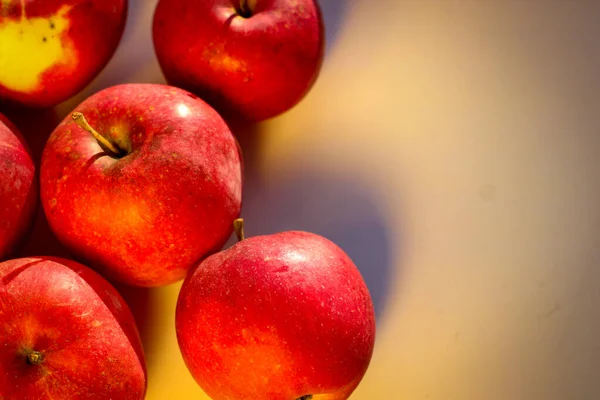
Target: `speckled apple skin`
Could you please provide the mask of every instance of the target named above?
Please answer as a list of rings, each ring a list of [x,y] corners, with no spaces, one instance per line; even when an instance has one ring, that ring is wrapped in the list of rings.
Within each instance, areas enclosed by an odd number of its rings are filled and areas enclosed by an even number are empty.
[[[0,114],[0,260],[8,256],[21,241],[31,226],[37,203],[38,190],[35,165],[32,160],[28,146],[22,136],[17,129],[7,118]]]
[[[75,262],[58,258],[38,257],[16,259],[0,263],[0,335],[2,342],[0,349],[0,398],[9,400],[68,399],[109,399],[140,400],[144,398],[147,386],[145,361],[140,338],[132,314],[121,296],[107,281],[94,271]],[[43,360],[38,366],[27,362],[27,353],[36,351],[42,354]]]
[[[119,44],[124,31],[128,10],[128,0],[25,0],[2,0],[0,4],[0,28],[6,21],[21,22],[26,32],[28,21],[34,18],[43,18],[48,20],[48,25],[52,24],[54,18],[63,10],[68,10],[65,16],[69,24],[68,28],[61,32],[51,30],[39,35],[38,47],[28,48],[17,46],[14,54],[5,54],[6,57],[18,57],[24,51],[43,53],[43,46],[49,46],[52,40],[59,40],[62,47],[69,52],[57,59],[44,71],[39,74],[39,85],[30,91],[15,90],[0,84],[0,101],[27,107],[40,108],[53,106],[68,99],[79,92],[96,77],[111,59]],[[12,62],[12,59],[0,60],[0,64]]]
[[[321,236],[307,232],[289,231],[270,235],[250,237],[221,252],[209,257],[188,275],[181,289],[176,310],[176,331],[183,358],[191,373],[202,388],[214,400],[294,400],[311,393],[314,400],[340,400],[348,398],[363,378],[371,359],[375,340],[375,320],[372,300],[360,273],[351,260],[336,244]]]
[[[318,77],[322,65],[324,52],[324,26],[320,8],[315,0],[257,0],[251,17],[245,18],[239,15],[240,0],[160,0],[157,5],[153,22],[153,42],[161,68],[168,82],[191,91],[203,98],[218,110],[251,121],[261,121],[279,115],[296,105],[309,91]]]
[[[88,98],[74,110],[83,113],[91,126],[114,142],[131,151],[128,155],[117,159],[107,154],[93,136],[77,125],[67,116],[51,135],[44,150],[41,169],[41,199],[51,229],[72,252],[108,277],[129,285],[149,287],[163,286],[181,280],[190,268],[210,254],[221,249],[231,234],[233,221],[240,214],[242,191],[242,160],[236,140],[219,114],[204,102],[186,91],[166,85],[152,84],[122,84],[105,89]]]

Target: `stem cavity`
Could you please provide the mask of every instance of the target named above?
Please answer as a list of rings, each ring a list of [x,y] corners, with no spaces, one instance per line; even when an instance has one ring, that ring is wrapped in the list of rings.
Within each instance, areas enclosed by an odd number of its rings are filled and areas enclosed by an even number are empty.
[[[249,18],[253,15],[254,9],[256,5],[256,0],[239,0],[238,13],[238,14],[244,18]]]
[[[125,152],[118,147],[103,136],[90,126],[84,115],[80,112],[74,112],[72,115],[72,119],[76,124],[89,133],[103,146],[111,152],[114,157],[119,158],[124,156]]]
[[[234,221],[233,223],[234,227],[234,231],[235,230],[238,241],[241,241],[245,239],[244,228],[244,222],[243,218],[239,218],[235,220]]]
[[[310,395],[305,395],[300,397],[297,399],[295,400],[312,400],[313,396],[312,394],[308,394]]]

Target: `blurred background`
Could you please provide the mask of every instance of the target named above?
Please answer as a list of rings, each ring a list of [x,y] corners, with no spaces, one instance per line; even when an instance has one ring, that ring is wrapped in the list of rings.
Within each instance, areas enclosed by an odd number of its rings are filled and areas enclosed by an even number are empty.
[[[327,32],[327,52],[320,78],[303,102],[286,114],[238,133],[247,162],[244,208],[247,236],[300,228],[321,234],[338,243],[355,261],[370,288],[376,308],[378,328],[376,347],[369,371],[351,400],[564,400],[600,399],[600,210],[600,168],[597,160],[600,149],[600,0],[321,0]],[[174,310],[180,284],[153,290],[121,288],[137,316],[150,368],[148,399],[206,399],[183,364],[174,333]],[[127,26],[120,48],[102,74],[77,97],[38,118],[47,120],[47,129],[27,133],[35,153],[39,154],[55,123],[89,95],[110,85],[127,82],[164,82],[151,43],[151,22],[156,0],[131,0]],[[63,254],[50,235],[41,214],[23,253]],[[31,118],[23,117],[18,122],[23,128]]]

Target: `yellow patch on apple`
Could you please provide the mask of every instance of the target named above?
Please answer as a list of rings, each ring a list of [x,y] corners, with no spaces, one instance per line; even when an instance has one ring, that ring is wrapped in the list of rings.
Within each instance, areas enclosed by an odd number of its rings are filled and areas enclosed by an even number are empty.
[[[212,44],[204,50],[203,55],[210,63],[216,69],[220,69],[224,71],[234,72],[245,71],[248,69],[247,64],[241,60],[235,58],[229,55],[225,50],[224,45],[216,45]]]
[[[16,321],[15,322],[14,326],[21,330],[22,334],[22,342],[23,350],[30,350],[35,347],[36,341],[39,336],[40,332],[44,332],[44,336],[51,341],[53,341],[60,337],[60,331],[57,329],[46,325],[42,326],[39,320],[34,315],[25,315]]]
[[[39,86],[42,74],[55,65],[74,63],[76,59],[73,43],[62,34],[69,29],[70,22],[66,17],[72,6],[64,5],[56,14],[45,17],[28,18],[23,14],[20,19],[6,19],[0,23],[0,74],[0,84],[11,90],[27,93],[35,91]]]

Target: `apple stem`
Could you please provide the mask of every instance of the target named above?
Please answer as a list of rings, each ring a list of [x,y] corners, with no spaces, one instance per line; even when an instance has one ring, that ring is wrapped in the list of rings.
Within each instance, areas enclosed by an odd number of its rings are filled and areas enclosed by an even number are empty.
[[[248,18],[252,16],[253,11],[256,4],[256,0],[240,0],[239,5],[240,3],[240,7],[239,11],[240,15],[244,17],[244,18]]]
[[[75,112],[72,114],[72,118],[75,123],[83,129],[93,135],[96,140],[105,147],[117,157],[121,157],[123,153],[119,148],[104,137],[93,128],[89,124],[84,115],[80,112]]]
[[[43,354],[37,351],[32,351],[27,353],[27,359],[30,364],[34,365],[38,365],[42,363],[44,359],[44,358]]]
[[[239,218],[235,220],[234,221],[233,223],[234,227],[234,231],[235,230],[238,241],[241,241],[245,239],[244,228],[244,222],[243,218]]]
[[[312,394],[308,394],[310,395],[305,395],[300,397],[297,399],[295,400],[310,400],[314,397],[313,396]]]

